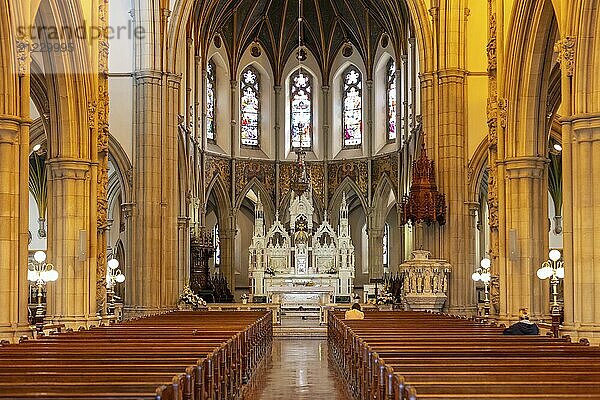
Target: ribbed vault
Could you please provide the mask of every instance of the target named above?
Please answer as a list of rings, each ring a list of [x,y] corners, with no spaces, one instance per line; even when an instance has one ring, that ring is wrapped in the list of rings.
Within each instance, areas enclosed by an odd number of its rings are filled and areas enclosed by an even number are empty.
[[[384,33],[390,38],[388,46],[392,47],[395,53],[403,52],[406,47],[408,21],[405,1],[389,0],[302,0],[302,13],[305,19],[302,33],[304,44],[316,58],[325,81],[327,81],[332,64],[338,52],[348,44],[352,44],[365,63],[369,77],[372,73],[375,54],[379,41]],[[227,50],[232,74],[236,73],[236,67],[243,53],[248,47],[259,43],[271,62],[276,82],[280,81],[284,65],[296,50],[298,45],[298,26],[299,4],[298,0],[203,0],[197,1],[193,21],[193,30],[202,54],[206,50],[215,36],[219,35]]]

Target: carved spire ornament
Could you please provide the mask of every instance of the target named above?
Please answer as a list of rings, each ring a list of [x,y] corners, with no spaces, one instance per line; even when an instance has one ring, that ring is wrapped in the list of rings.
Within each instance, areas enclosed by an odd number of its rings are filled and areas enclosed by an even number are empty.
[[[436,220],[442,226],[446,221],[446,210],[445,195],[438,192],[435,180],[435,176],[434,161],[428,159],[425,147],[425,139],[423,135],[423,140],[420,155],[418,160],[413,161],[412,166],[413,170],[412,181],[409,196],[405,195],[401,204],[402,215],[401,224],[409,223],[413,225],[424,222],[429,225]]]

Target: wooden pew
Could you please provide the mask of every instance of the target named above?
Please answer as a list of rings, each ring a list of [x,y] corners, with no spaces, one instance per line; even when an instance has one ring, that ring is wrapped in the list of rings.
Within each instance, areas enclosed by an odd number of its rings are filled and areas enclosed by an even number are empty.
[[[330,353],[343,374],[356,399],[416,399],[415,387],[421,399],[475,399],[600,398],[600,349],[564,340],[537,336],[502,336],[502,327],[484,325],[477,321],[427,313],[380,312],[366,315],[365,320],[344,321],[342,314],[330,313],[328,330]]]
[[[137,319],[120,324],[26,341],[18,345],[7,345],[0,347],[0,398],[35,399],[155,399],[218,400],[233,398],[238,395],[243,384],[248,380],[257,364],[270,347],[272,339],[272,319],[268,312],[213,312],[207,313],[175,312],[152,317]]]

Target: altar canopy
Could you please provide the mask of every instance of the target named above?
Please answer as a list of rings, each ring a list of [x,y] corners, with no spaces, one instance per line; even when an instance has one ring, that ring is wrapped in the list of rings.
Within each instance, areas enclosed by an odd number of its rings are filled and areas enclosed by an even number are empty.
[[[322,224],[315,228],[313,224],[314,208],[312,198],[312,188],[298,195],[293,191],[289,210],[290,214],[289,228],[284,226],[277,210],[275,220],[269,229],[265,229],[263,206],[259,196],[255,211],[255,228],[252,243],[249,249],[249,266],[252,279],[252,294],[255,302],[275,301],[296,306],[308,306],[322,304],[331,301],[350,301],[353,287],[355,256],[348,223],[348,207],[344,193],[340,207],[337,231],[331,226],[326,212]]]

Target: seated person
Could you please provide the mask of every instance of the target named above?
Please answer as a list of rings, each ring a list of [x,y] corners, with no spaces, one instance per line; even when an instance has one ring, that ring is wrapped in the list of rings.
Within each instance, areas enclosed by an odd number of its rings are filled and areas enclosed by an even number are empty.
[[[529,317],[527,308],[521,308],[519,311],[519,315],[520,321],[517,322],[504,330],[503,333],[505,335],[539,335],[539,329],[537,325],[529,320]]]
[[[364,314],[361,310],[361,307],[359,303],[353,303],[350,310],[346,311],[345,314],[345,319],[349,320],[354,319],[364,319]]]

